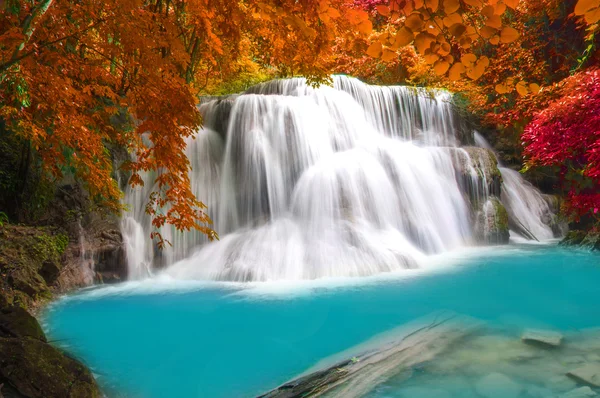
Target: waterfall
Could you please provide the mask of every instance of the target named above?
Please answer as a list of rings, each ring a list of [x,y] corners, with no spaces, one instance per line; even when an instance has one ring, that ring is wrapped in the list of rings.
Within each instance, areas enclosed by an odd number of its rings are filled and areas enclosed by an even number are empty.
[[[502,200],[507,208],[511,221],[514,220],[515,225],[510,227],[526,238],[534,238],[538,240],[546,240],[555,237],[551,225],[556,223],[556,216],[550,207],[548,200],[544,198],[543,194],[527,181],[516,171],[502,167],[500,169],[503,177]]]
[[[183,234],[166,225],[160,233],[174,244],[159,252],[149,239],[151,221],[143,209],[153,185],[127,190],[125,200],[131,210],[122,225],[132,279],[143,277],[152,269],[167,267],[163,272],[178,278],[242,281],[287,280],[366,275],[420,266],[427,255],[459,248],[474,242],[474,199],[465,192],[464,163],[475,181],[485,167],[496,168],[495,157],[488,151],[475,160],[473,150],[461,149],[460,145],[470,141],[460,129],[449,92],[439,90],[370,86],[350,77],[334,76],[333,86],[310,87],[302,78],[278,80],[258,85],[239,95],[222,98],[204,98],[200,106],[204,119],[204,128],[188,141],[187,154],[192,164],[191,178],[193,191],[207,206],[220,240],[209,244],[204,236],[194,232]],[[498,180],[489,175],[489,182],[479,183],[482,204],[494,189],[487,186]],[[146,181],[153,181],[150,173],[142,177]]]
[[[557,219],[556,211],[551,204],[552,199],[542,193],[530,183],[517,171],[504,167],[499,161],[499,169],[503,182],[501,190],[501,199],[508,213],[509,221],[512,232],[530,240],[546,240],[562,236],[565,228]],[[476,145],[491,150],[489,143],[476,131],[474,135]]]

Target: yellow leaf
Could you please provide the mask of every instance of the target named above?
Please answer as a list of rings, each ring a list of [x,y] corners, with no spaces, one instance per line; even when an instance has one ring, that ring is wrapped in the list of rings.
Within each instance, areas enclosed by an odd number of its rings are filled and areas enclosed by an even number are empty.
[[[439,0],[425,0],[425,4],[428,9],[432,12],[436,12],[439,6]]]
[[[504,0],[504,3],[509,7],[513,9],[516,9],[518,5],[520,0]]]
[[[540,90],[540,86],[539,85],[535,83],[531,83],[530,85],[529,83],[529,89],[532,93],[537,94],[538,94]]]
[[[466,30],[467,29],[465,25],[461,23],[456,23],[449,27],[449,32],[454,36],[458,38],[458,37],[462,36],[462,35]]]
[[[457,63],[453,65],[452,66],[449,71],[449,75],[448,76],[451,81],[455,81],[460,79],[462,74],[465,72],[465,68],[463,64],[461,63]]]
[[[382,43],[378,41],[371,43],[366,52],[367,54],[368,55],[374,58],[378,58],[381,56],[382,52]]]
[[[413,31],[417,31],[420,30],[423,25],[423,20],[420,14],[418,13],[413,13],[408,16],[405,21],[405,26],[409,28]]]
[[[500,37],[498,35],[494,35],[496,36],[491,37],[489,41],[490,44],[494,45],[498,45],[500,41]]]
[[[389,16],[390,14],[390,7],[389,7],[385,5],[377,5],[376,8],[377,11],[380,15],[385,16]]]
[[[596,22],[600,21],[600,7],[597,8],[592,10],[585,13],[584,17],[586,21],[589,25],[595,24]]]
[[[574,13],[577,15],[583,15],[590,10],[599,6],[598,0],[578,0],[578,1],[575,7]]]
[[[385,50],[384,48],[382,55],[381,54],[381,59],[385,62],[389,62],[396,59],[398,57],[396,52],[386,48]]]
[[[372,25],[371,21],[367,20],[363,21],[357,26],[358,31],[366,35],[369,35],[372,31]]]
[[[444,75],[449,70],[450,66],[448,62],[442,60],[435,63],[433,67],[435,73],[440,76]]]
[[[524,96],[528,94],[529,92],[529,90],[525,81],[521,81],[517,83],[515,87],[520,96]]]
[[[500,29],[502,27],[502,23],[501,19],[499,15],[491,15],[486,21],[486,25],[496,29]]]
[[[509,43],[513,42],[518,39],[520,35],[518,31],[515,29],[511,27],[506,27],[501,31],[500,38],[500,39],[502,43]]]
[[[460,7],[460,1],[458,0],[443,0],[444,12],[448,15],[453,13],[457,11]]]

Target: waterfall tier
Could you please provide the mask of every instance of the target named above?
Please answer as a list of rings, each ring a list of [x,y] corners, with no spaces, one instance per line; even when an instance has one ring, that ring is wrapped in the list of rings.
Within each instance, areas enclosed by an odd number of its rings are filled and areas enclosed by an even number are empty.
[[[495,242],[497,237],[488,227],[499,219],[494,209],[501,207],[500,196],[501,177],[494,154],[487,149],[459,146],[474,142],[472,134],[465,134],[462,122],[455,112],[448,92],[397,86],[389,87],[370,86],[352,78],[336,76],[332,87],[311,88],[301,79],[276,80],[253,87],[244,94],[223,98],[205,99],[200,106],[206,125],[188,143],[187,154],[192,164],[191,180],[194,192],[207,206],[221,240],[209,244],[204,236],[194,232],[182,234],[166,226],[161,232],[174,246],[161,251],[156,250],[149,239],[151,224],[143,209],[153,185],[126,191],[126,201],[133,211],[122,221],[131,277],[140,279],[159,266],[168,266],[164,272],[178,278],[254,281],[367,275],[420,266],[427,255],[451,250],[480,241]],[[544,221],[536,210],[517,205],[518,198],[523,197],[510,173],[510,187],[502,190],[502,199],[516,218],[533,229],[531,219]],[[518,181],[529,192],[535,189]],[[153,176],[149,173],[144,179],[151,182]],[[538,240],[549,237],[541,233]]]

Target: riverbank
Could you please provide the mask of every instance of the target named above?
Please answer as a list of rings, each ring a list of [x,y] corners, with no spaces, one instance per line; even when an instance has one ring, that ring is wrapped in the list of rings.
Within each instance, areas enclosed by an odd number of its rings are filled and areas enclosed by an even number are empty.
[[[101,393],[90,370],[83,364],[51,345],[34,316],[42,307],[58,295],[95,282],[93,271],[76,260],[78,256],[76,242],[71,242],[68,234],[58,228],[6,225],[0,229],[0,318],[0,394],[12,397],[42,398],[51,397],[100,397]]]

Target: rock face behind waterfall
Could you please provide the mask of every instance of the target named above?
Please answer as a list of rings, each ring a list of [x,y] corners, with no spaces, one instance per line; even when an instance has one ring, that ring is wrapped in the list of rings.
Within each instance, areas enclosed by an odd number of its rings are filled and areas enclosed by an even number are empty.
[[[159,232],[174,245],[159,252],[149,240],[151,221],[144,210],[155,176],[149,173],[143,177],[147,183],[142,189],[128,189],[125,201],[131,209],[121,223],[130,278],[142,278],[167,265],[165,272],[174,278],[248,281],[363,276],[423,266],[426,256],[475,244],[508,242],[510,213],[504,206],[502,195],[503,179],[493,151],[473,146],[474,137],[456,111],[449,92],[421,88],[370,86],[351,78],[335,75],[332,86],[309,87],[303,79],[278,80],[258,85],[239,95],[220,98],[205,98],[200,105],[206,126],[188,144],[187,153],[192,164],[190,178],[194,192],[208,207],[208,212],[221,239],[210,244],[198,233],[182,234],[167,226]]]

